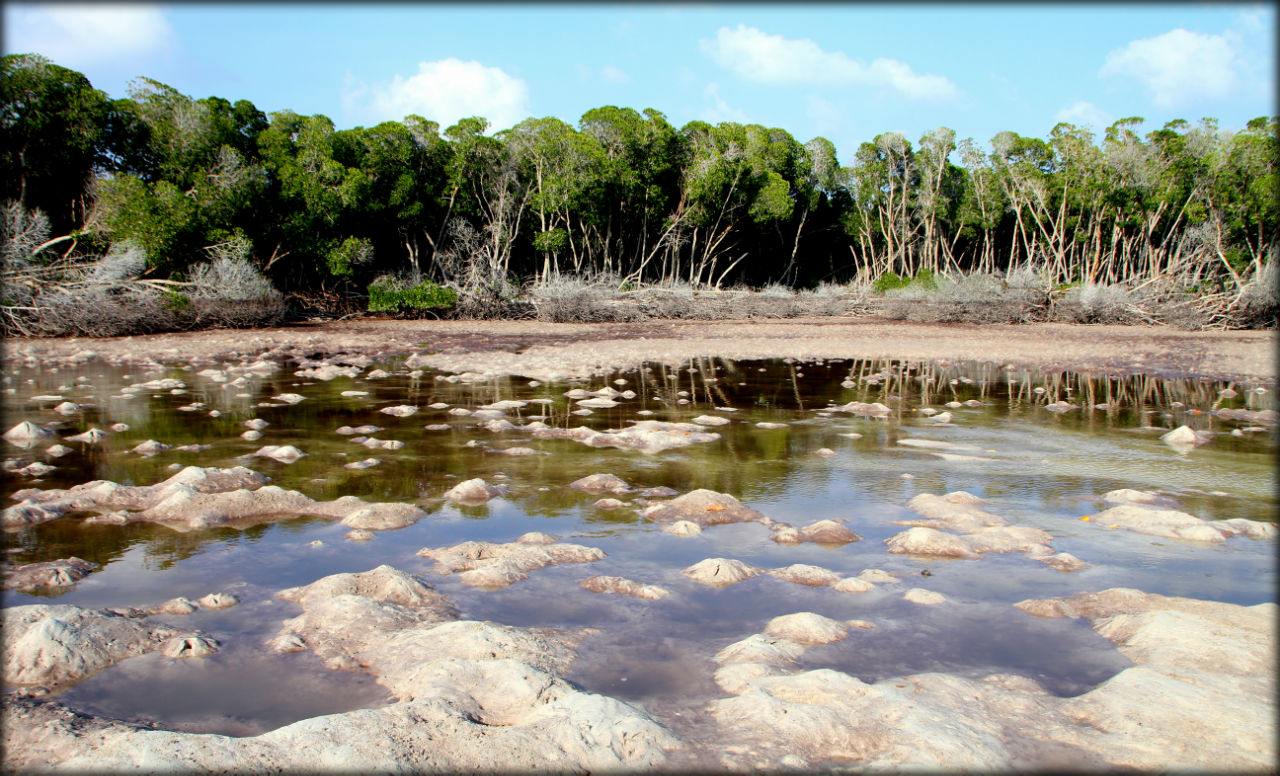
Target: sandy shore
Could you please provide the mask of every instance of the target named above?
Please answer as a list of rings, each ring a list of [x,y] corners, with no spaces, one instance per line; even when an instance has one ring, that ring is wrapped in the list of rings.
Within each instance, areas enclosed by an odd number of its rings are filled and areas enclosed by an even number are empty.
[[[799,320],[728,321],[651,321],[638,323],[560,324],[535,321],[443,321],[363,319],[248,330],[213,330],[101,339],[79,338],[6,341],[5,361],[60,360],[89,351],[110,360],[154,360],[164,362],[263,355],[316,357],[340,353],[380,356],[419,354],[422,365],[455,371],[507,372],[535,377],[576,376],[632,366],[642,361],[679,362],[704,355],[743,359],[773,357],[935,359],[992,361],[1020,366],[1119,375],[1141,373],[1172,377],[1201,377],[1271,384],[1276,383],[1276,335],[1269,331],[1184,331],[1157,327],[1050,324],[1006,325],[932,324],[846,318],[815,318]]]

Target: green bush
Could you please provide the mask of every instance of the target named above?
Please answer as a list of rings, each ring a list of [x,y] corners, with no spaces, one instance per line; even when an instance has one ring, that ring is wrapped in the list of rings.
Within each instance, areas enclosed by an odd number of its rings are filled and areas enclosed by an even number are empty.
[[[893,272],[884,273],[874,281],[872,287],[874,292],[878,294],[884,294],[889,291],[913,286],[920,289],[932,291],[938,289],[935,273],[928,269],[920,269],[914,277],[902,277]]]
[[[168,310],[175,313],[182,312],[188,309],[192,304],[191,299],[188,295],[173,289],[165,291],[163,295],[163,306]]]
[[[399,278],[382,276],[368,286],[369,300],[368,309],[372,312],[389,312],[403,314],[453,307],[457,301],[457,293],[453,290],[439,285],[429,280],[425,280],[413,285],[408,281]]]

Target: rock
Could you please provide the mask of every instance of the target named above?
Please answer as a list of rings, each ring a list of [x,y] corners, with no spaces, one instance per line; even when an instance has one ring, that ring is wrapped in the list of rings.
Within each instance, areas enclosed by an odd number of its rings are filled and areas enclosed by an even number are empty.
[[[677,521],[663,525],[662,530],[677,536],[688,537],[700,534],[703,529],[699,524],[686,520],[677,520]]]
[[[240,437],[248,441],[255,441],[262,438],[263,434],[256,430],[250,429],[240,434]]]
[[[292,445],[281,446],[269,445],[263,447],[251,454],[252,456],[261,457],[268,457],[286,464],[294,462],[307,454]]]
[[[730,423],[730,419],[714,416],[701,415],[692,419],[692,422],[700,425],[709,426],[713,426],[724,425]]]
[[[757,428],[768,429],[774,429],[787,428],[789,424],[763,421],[755,424]]]
[[[804,652],[803,645],[784,637],[772,637],[762,634],[756,634],[729,645],[719,651],[713,659],[721,665],[737,663],[782,666],[794,663]]]
[[[1224,523],[1205,521],[1192,515],[1172,509],[1163,509],[1131,503],[1112,507],[1097,514],[1093,519],[1098,525],[1110,528],[1120,528],[1138,533],[1171,539],[1220,543],[1228,536],[1234,535],[1236,531],[1226,527]]]
[[[824,447],[813,451],[813,455],[821,457],[828,457],[834,455],[835,451]]]
[[[132,452],[145,456],[151,456],[167,450],[171,449],[170,445],[165,444],[152,440],[148,440],[132,448]]]
[[[359,443],[369,449],[377,449],[394,450],[404,448],[404,443],[398,440],[385,440],[369,437]]]
[[[1256,411],[1244,409],[1225,408],[1211,411],[1211,414],[1223,419],[1244,421],[1251,423],[1260,423],[1268,425],[1275,424],[1279,415],[1276,410],[1268,410]]]
[[[929,417],[929,419],[937,424],[949,424],[953,418],[952,413],[948,411],[944,411]]]
[[[891,553],[936,557],[973,558],[977,556],[967,541],[962,537],[925,527],[913,527],[884,541]]]
[[[296,393],[286,393],[270,397],[275,400],[290,404],[297,404],[306,398]]]
[[[838,592],[851,593],[859,593],[868,592],[875,589],[875,585],[868,581],[857,577],[842,578],[830,586]]]
[[[1060,401],[1045,405],[1046,410],[1051,412],[1060,413],[1066,412],[1075,409],[1079,409],[1078,405],[1071,404],[1070,402],[1060,400]]]
[[[1069,553],[1063,552],[1058,553],[1038,556],[1032,555],[1034,559],[1044,563],[1052,568],[1064,572],[1071,572],[1091,568],[1090,564]]]
[[[621,594],[643,599],[654,600],[666,597],[670,591],[658,586],[644,584],[620,577],[612,576],[594,576],[583,580],[579,583],[582,588],[592,592]]]
[[[609,492],[618,494],[627,493],[633,489],[625,481],[613,474],[597,473],[580,479],[570,483],[570,487],[592,493],[602,493]]]
[[[71,441],[86,444],[97,444],[107,437],[107,433],[95,427],[93,427],[82,433],[67,437],[65,441]]]
[[[644,488],[638,491],[636,495],[647,498],[664,498],[678,495],[679,491],[666,486],[655,486],[657,487]]]
[[[838,546],[861,540],[861,537],[843,525],[843,520],[824,519],[799,529],[776,523],[772,528],[773,533],[772,540],[784,544],[794,544],[804,542],[811,542],[823,545]]]
[[[429,431],[437,431],[450,430],[451,426],[447,424],[427,424],[422,428]]]
[[[382,462],[376,458],[368,458],[360,461],[352,462],[344,464],[344,468],[358,470],[370,468],[378,465]]]
[[[330,502],[315,501],[298,492],[267,485],[251,491],[245,488],[261,485],[267,478],[246,468],[218,469],[189,466],[162,483],[143,487],[123,486],[107,481],[97,481],[60,491],[18,491],[23,502],[2,512],[4,525],[17,525],[53,519],[70,511],[96,511],[119,510],[110,522],[147,521],[162,523],[176,529],[195,529],[235,522],[306,514],[338,519],[350,527],[380,530],[405,527],[426,514],[413,504],[393,503],[370,503],[353,496],[345,496]]]
[[[704,527],[726,523],[755,522],[772,525],[772,521],[761,513],[746,506],[732,496],[705,489],[698,489],[663,503],[648,507],[640,514],[649,521],[663,523],[686,520]]]
[[[456,503],[465,504],[482,504],[493,498],[504,495],[504,490],[489,484],[481,478],[474,478],[459,483],[444,494],[445,498]]]
[[[43,589],[65,588],[75,585],[78,581],[99,568],[99,564],[75,557],[23,565],[6,572],[3,578],[3,588],[28,592]]]
[[[582,407],[589,408],[609,408],[618,406],[619,402],[604,398],[596,397],[577,401],[576,404]]]
[[[893,521],[899,525],[908,525],[965,532],[991,526],[1001,526],[1007,524],[1004,519],[982,509],[979,505],[986,502],[964,491],[957,491],[940,497],[933,494],[919,494],[906,503],[908,508],[921,515],[922,519],[913,520]]]
[[[1185,425],[1183,425],[1161,436],[1160,440],[1176,448],[1189,448],[1201,445],[1211,441],[1211,437],[1205,432],[1198,432]]]
[[[205,657],[216,652],[220,645],[216,640],[208,637],[194,636],[172,638],[163,644],[160,651],[166,656],[177,659],[188,659]]]
[[[1128,504],[1148,505],[1164,508],[1174,508],[1178,506],[1177,500],[1171,497],[1153,493],[1128,489],[1120,489],[1107,492],[1102,497],[1103,501],[1111,505]]]
[[[806,564],[793,564],[788,566],[767,571],[770,575],[788,582],[814,587],[830,586],[841,580],[840,575],[825,568]]]
[[[927,605],[934,605],[942,603],[948,600],[943,594],[920,588],[912,588],[904,593],[904,599],[918,604]]]
[[[637,450],[646,454],[655,454],[663,451],[716,440],[720,438],[719,434],[702,430],[700,425],[689,423],[671,423],[659,421],[645,420],[636,422],[630,428],[600,432],[584,427],[569,429],[539,429],[534,432],[535,438],[556,439],[570,439],[594,447],[614,447]]]
[[[120,422],[120,423],[113,424],[110,428],[111,431],[119,433],[127,431],[131,428],[127,423]]]
[[[729,586],[764,573],[763,569],[736,560],[720,558],[708,558],[682,570],[682,574],[700,583],[714,587],[724,587]]]
[[[838,621],[810,612],[802,612],[776,617],[769,621],[764,628],[764,635],[779,638],[783,638],[805,646],[816,646],[840,640],[846,637],[848,630],[846,625]]]
[[[260,418],[255,418],[245,421],[243,425],[252,430],[260,431],[270,425],[270,423]]]
[[[415,406],[407,405],[398,405],[389,407],[382,408],[379,412],[398,417],[407,417],[416,413],[419,409]]]
[[[892,411],[888,406],[878,402],[870,404],[856,401],[852,401],[844,405],[831,407],[830,410],[848,413],[870,417],[881,417],[889,415]]]
[[[367,530],[361,529],[355,529],[348,532],[343,536],[346,540],[354,542],[362,542],[369,541],[375,538],[375,534]]]
[[[64,686],[78,682],[124,659],[160,649],[171,639],[197,637],[203,634],[183,633],[168,627],[139,622],[120,614],[68,605],[27,605],[3,609],[4,681],[12,685]]]
[[[53,408],[55,412],[64,415],[71,415],[80,411],[81,406],[73,402],[68,401],[64,401]]]
[[[594,502],[593,506],[598,509],[611,510],[627,506],[626,503],[616,499],[610,498],[604,498]]]
[[[225,593],[211,593],[199,599],[199,604],[206,609],[217,610],[227,608],[235,605],[240,602],[237,597],[231,594]]]
[[[949,450],[974,451],[981,449],[975,446],[959,444],[938,440],[907,438],[897,440],[897,445],[919,448]]]
[[[419,550],[417,554],[435,561],[435,572],[445,574],[460,572],[459,580],[468,585],[492,590],[503,588],[528,577],[531,572],[553,564],[590,562],[605,558],[606,554],[597,548],[573,544],[559,544],[554,538],[538,533],[531,533],[520,537],[513,542],[502,544],[469,541],[450,547]]]

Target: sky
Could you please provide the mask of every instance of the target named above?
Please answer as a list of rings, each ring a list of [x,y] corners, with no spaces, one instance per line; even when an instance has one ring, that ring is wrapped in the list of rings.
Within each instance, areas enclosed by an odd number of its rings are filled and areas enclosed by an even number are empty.
[[[886,131],[901,132],[914,143],[923,133],[943,125],[984,145],[1000,130],[1044,138],[1060,120],[1089,127],[1099,135],[1117,118],[1143,116],[1145,133],[1177,118],[1215,117],[1225,129],[1240,129],[1253,117],[1276,114],[1275,8],[1259,3],[1025,4],[633,4],[442,3],[428,4],[90,4],[5,2],[4,53],[37,53],[81,73],[111,97],[124,97],[133,78],[148,76],[195,98],[248,99],[266,113],[282,110],[329,116],[338,128],[367,126],[417,113],[446,127],[469,115],[485,116],[496,132],[529,117],[555,116],[573,125],[590,108],[612,105],[661,111],[677,128],[689,121],[756,123],[787,130],[801,143],[821,135],[835,143],[842,164],[851,163],[859,145]]]

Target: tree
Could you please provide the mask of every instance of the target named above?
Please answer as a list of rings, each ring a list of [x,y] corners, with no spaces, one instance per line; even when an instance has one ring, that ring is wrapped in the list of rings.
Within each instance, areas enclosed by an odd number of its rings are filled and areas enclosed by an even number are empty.
[[[103,156],[102,139],[109,107],[106,95],[95,89],[82,74],[56,65],[36,54],[11,54],[0,59],[0,199],[20,201],[27,210],[39,209],[47,215],[56,234],[70,231],[84,221],[86,210],[86,191]]]

